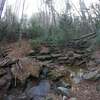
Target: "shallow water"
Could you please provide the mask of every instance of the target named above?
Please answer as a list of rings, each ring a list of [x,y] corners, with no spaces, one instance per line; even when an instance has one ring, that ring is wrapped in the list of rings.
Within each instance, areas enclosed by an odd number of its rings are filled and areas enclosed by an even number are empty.
[[[72,83],[75,82],[73,83],[78,83],[82,81],[84,79],[82,78],[84,71],[85,73],[86,69],[81,68],[78,66],[73,66],[65,65],[67,71],[68,70],[71,72],[69,77],[65,77],[69,79],[65,79],[70,83]],[[70,82],[70,81],[71,81],[71,82]]]

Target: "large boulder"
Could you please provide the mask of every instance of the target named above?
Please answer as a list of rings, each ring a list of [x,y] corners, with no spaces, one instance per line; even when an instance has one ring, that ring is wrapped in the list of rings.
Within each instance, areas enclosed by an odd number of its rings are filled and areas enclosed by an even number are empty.
[[[35,77],[39,77],[40,72],[41,68],[41,63],[38,61],[27,58],[23,58],[19,59],[18,63],[15,64],[15,66],[14,64],[11,70],[13,75],[15,75],[13,76],[20,80],[24,80],[30,76],[30,75]]]
[[[41,99],[39,99],[40,98],[42,97],[42,98],[46,96],[47,96],[50,90],[50,84],[48,80],[42,80],[42,81],[40,81],[39,85],[32,87],[29,91],[27,91],[27,95],[29,98],[34,98],[34,100],[41,100]],[[38,99],[36,99],[38,97]],[[33,99],[32,100],[33,100]]]

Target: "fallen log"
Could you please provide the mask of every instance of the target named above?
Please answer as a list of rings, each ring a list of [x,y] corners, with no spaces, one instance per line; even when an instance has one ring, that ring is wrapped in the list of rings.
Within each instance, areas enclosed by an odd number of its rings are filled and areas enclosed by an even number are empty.
[[[86,34],[77,39],[73,39],[74,41],[79,40],[85,39],[89,37],[96,37],[96,33],[88,33],[90,34]]]

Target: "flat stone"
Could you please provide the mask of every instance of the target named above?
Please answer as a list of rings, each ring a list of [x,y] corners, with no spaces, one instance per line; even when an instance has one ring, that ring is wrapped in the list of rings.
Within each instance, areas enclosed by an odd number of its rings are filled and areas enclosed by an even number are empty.
[[[53,58],[49,55],[40,55],[42,56],[37,56],[36,58],[41,61],[50,60]]]
[[[50,52],[49,48],[47,47],[41,47],[40,54],[49,54]]]
[[[57,58],[62,56],[62,54],[52,54],[50,55],[54,58]]]
[[[67,95],[68,97],[70,93],[70,89],[63,87],[56,87],[58,88],[56,89],[60,91],[62,95]]]
[[[89,72],[84,74],[83,77],[83,79],[87,79],[86,80],[95,78],[98,73],[98,71],[92,71],[94,72]]]
[[[82,55],[74,53],[74,57],[75,59],[79,59],[83,56]]]

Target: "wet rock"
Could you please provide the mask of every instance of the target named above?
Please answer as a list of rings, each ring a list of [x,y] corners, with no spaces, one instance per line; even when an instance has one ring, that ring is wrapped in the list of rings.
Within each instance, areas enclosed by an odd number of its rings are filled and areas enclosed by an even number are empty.
[[[70,94],[70,89],[62,87],[57,87],[58,93],[59,91],[62,95],[69,96]]]
[[[27,95],[31,98],[33,98],[36,97],[34,98],[41,97],[39,98],[47,96],[48,93],[50,89],[50,85],[49,81],[45,80],[42,80],[39,84],[39,85],[31,88],[27,93]],[[39,100],[41,100],[40,98]],[[36,99],[35,98],[35,100],[36,100]]]
[[[66,84],[63,80],[61,86],[62,86],[69,89],[71,88],[71,84],[67,83]]]
[[[32,81],[28,81],[26,85],[24,93],[25,92],[29,91],[33,86],[34,86]]]
[[[71,87],[71,85],[63,80],[61,80],[55,83],[56,87],[62,87],[70,89]]]
[[[63,95],[63,100],[68,100],[68,97],[64,96]]]
[[[50,72],[48,74],[48,78],[52,80],[55,80],[63,76],[64,76],[64,72],[58,69],[52,69],[54,70],[50,70]]]
[[[44,78],[42,77],[47,78],[49,71],[49,69],[44,65],[40,74],[40,77],[42,78]]]
[[[20,80],[24,80],[28,78],[30,75],[35,77],[39,77],[40,72],[41,68],[41,65],[39,61],[34,60],[34,61],[28,58],[23,58],[19,59],[19,62],[14,65],[13,66],[11,70],[13,75],[15,75],[13,76]]]
[[[74,83],[76,84],[80,83],[82,79],[79,77],[74,77],[73,80]]]

